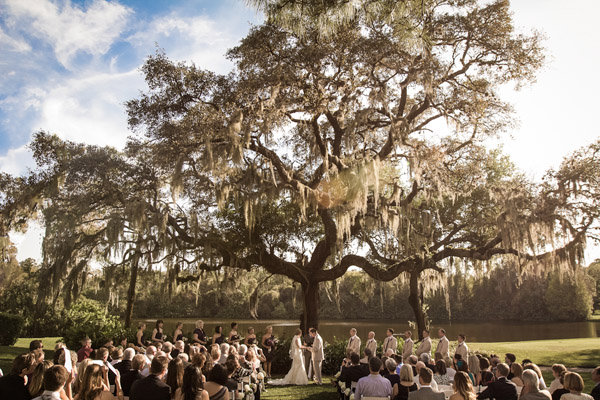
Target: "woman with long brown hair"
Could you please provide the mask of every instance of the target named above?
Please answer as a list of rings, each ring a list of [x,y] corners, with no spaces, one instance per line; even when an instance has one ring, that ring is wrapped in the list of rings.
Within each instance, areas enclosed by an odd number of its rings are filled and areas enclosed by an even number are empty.
[[[475,400],[476,396],[474,392],[471,379],[468,374],[462,371],[457,371],[454,377],[453,385],[454,391],[454,395],[450,396],[449,400]]]
[[[36,365],[34,371],[27,387],[30,394],[32,398],[34,398],[41,395],[44,390],[43,380],[45,371],[51,368],[55,364],[49,360],[44,360]]]
[[[183,381],[184,369],[183,361],[177,357],[169,362],[167,371],[166,379],[165,383],[171,387],[171,398],[173,398],[177,389],[181,387]]]
[[[110,392],[109,388],[108,373],[108,368],[92,362],[85,370],[79,393],[76,395],[75,400],[114,400],[115,398]],[[120,400],[124,399],[120,384],[120,375],[117,373],[115,384],[117,392],[117,398]]]

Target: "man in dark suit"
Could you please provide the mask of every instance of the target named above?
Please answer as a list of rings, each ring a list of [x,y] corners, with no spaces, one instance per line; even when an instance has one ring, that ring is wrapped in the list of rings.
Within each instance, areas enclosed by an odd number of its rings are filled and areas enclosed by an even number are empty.
[[[171,387],[161,381],[166,372],[168,364],[168,359],[164,356],[153,357],[151,364],[148,377],[137,380],[132,385],[130,393],[130,400],[170,400],[170,395]]]
[[[349,366],[342,367],[341,373],[339,379],[340,382],[345,382],[346,387],[350,387],[352,382],[358,382],[359,379],[365,376],[369,375],[369,372],[364,370],[364,369],[360,364],[360,359],[358,354],[352,353],[350,356],[351,365]]]
[[[134,356],[131,362],[131,369],[121,374],[121,385],[124,395],[125,396],[129,396],[133,383],[144,378],[144,377],[140,372],[145,369],[146,363],[145,355],[139,354]]]
[[[600,400],[600,366],[597,366],[592,372],[592,379],[595,384],[594,388],[592,389],[591,394],[594,399],[595,400]]]
[[[419,378],[420,390],[410,392],[408,399],[411,400],[445,400],[445,396],[443,392],[437,392],[432,389],[431,384],[433,378],[433,374],[432,370],[426,367],[420,368]]]
[[[496,381],[489,383],[487,388],[478,396],[478,400],[486,399],[505,400],[517,400],[517,388],[515,384],[507,379],[507,375],[509,374],[509,369],[508,364],[502,363],[497,365],[496,372]]]

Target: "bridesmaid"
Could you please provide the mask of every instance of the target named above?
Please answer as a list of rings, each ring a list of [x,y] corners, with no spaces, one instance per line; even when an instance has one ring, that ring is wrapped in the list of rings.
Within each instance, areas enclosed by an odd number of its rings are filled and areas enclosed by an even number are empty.
[[[272,363],[274,356],[275,344],[275,338],[273,334],[273,326],[267,326],[266,331],[262,338],[262,346],[264,349],[264,355],[266,359],[265,366],[265,370],[267,377],[271,378],[271,369]]]
[[[222,332],[222,326],[219,325],[215,327],[215,332],[213,335],[212,340],[212,344],[216,344],[220,345],[224,342],[224,338]]]
[[[228,342],[231,344],[238,343],[239,345],[240,338],[238,330],[238,325],[236,322],[232,322],[231,325],[231,330],[229,334]]]
[[[195,324],[196,327],[193,332],[192,343],[198,343],[204,346],[206,346],[208,342],[208,340],[203,328],[204,328],[204,323],[202,320],[198,320]]]
[[[163,328],[163,324],[164,326],[163,320],[157,320],[156,323],[156,327],[153,331],[152,336],[152,342],[154,343],[158,342],[159,343],[164,343],[165,337],[164,338]]]
[[[244,343],[248,346],[255,344],[256,344],[256,338],[255,331],[253,327],[249,327],[248,329],[248,333],[245,338],[244,341]]]
[[[182,322],[178,322],[176,326],[176,328],[173,334],[173,341],[175,342],[181,340],[183,340],[183,334],[182,327],[183,329],[183,324]]]
[[[138,346],[141,348],[145,348],[144,335],[144,331],[146,328],[146,324],[144,323],[140,323],[138,327],[138,330],[136,334],[136,346]]]

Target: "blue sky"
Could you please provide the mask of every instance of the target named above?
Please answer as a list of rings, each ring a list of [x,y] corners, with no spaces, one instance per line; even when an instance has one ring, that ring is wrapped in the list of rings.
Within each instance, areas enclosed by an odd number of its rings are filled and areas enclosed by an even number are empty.
[[[121,148],[129,135],[123,103],[137,96],[145,85],[139,69],[145,57],[161,46],[172,59],[195,62],[200,67],[225,73],[231,66],[224,56],[227,49],[237,44],[252,25],[260,23],[263,16],[245,6],[244,0],[112,0],[0,0],[0,171],[21,175],[33,164],[26,146],[33,132],[41,129],[55,133],[65,139]],[[562,158],[579,147],[589,144],[600,137],[598,113],[600,86],[597,71],[600,60],[600,32],[596,19],[600,11],[600,0],[511,0],[516,30],[527,32],[535,29],[545,32],[549,59],[536,82],[517,92],[511,86],[504,89],[502,95],[514,105],[518,124],[498,140],[520,169],[533,179],[539,179],[548,168],[558,166]],[[588,259],[600,258],[600,247],[591,247]],[[36,241],[27,236],[12,236],[23,244]],[[20,252],[20,258],[33,254],[28,251]],[[30,251],[39,253],[39,245]],[[29,235],[40,235],[33,230]]]

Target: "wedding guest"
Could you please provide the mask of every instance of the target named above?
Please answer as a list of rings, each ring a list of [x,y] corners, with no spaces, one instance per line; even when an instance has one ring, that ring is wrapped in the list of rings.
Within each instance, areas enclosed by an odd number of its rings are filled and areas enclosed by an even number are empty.
[[[358,380],[355,392],[355,399],[360,400],[364,397],[385,397],[392,396],[392,387],[390,381],[379,374],[382,364],[381,360],[376,357],[372,357],[369,363],[369,368],[370,374]]]
[[[185,368],[183,376],[182,385],[175,393],[174,400],[209,400],[209,396],[207,391],[202,387],[204,386],[200,369],[196,366],[190,365]]]
[[[395,354],[397,350],[397,339],[393,336],[394,332],[393,328],[388,328],[386,332],[386,337],[384,340],[382,347],[382,354],[385,355],[389,349],[393,350],[394,355]]]
[[[81,388],[84,374],[85,370],[89,364],[93,361],[91,358],[88,358],[79,363],[77,367],[77,372],[73,387],[74,394],[75,393],[79,393]]]
[[[130,400],[168,400],[171,398],[170,393],[170,386],[162,381],[166,373],[168,362],[167,358],[162,356],[157,356],[152,359],[149,371],[150,375],[140,380],[136,380],[132,385],[130,392]]]
[[[368,370],[365,370],[360,364],[359,354],[352,352],[349,357],[350,361],[346,366],[342,366],[340,375],[338,381],[346,383],[346,387],[350,387],[352,382],[358,382],[359,379],[369,374]]]
[[[513,377],[510,380],[518,387],[523,387],[524,383],[522,379],[523,373],[523,368],[520,364],[516,363],[513,363],[510,368],[511,369],[511,373]]]
[[[27,380],[27,375],[31,374],[35,367],[34,363],[35,357],[33,353],[28,353],[17,356],[13,361],[11,372],[8,374],[0,377],[0,399],[28,400],[32,398],[26,388]]]
[[[244,340],[244,343],[247,347],[256,343],[256,338],[255,331],[253,327],[249,327],[247,331],[248,332]]]
[[[138,330],[136,334],[136,345],[142,349],[145,348],[146,344],[144,340],[144,332],[146,328],[146,324],[141,322],[138,326]]]
[[[554,379],[551,383],[549,389],[548,389],[551,394],[552,394],[558,389],[564,388],[560,381],[560,377],[562,372],[566,372],[567,371],[566,367],[562,364],[553,364],[551,368]]]
[[[75,397],[75,400],[112,400],[116,398],[110,393],[108,375],[108,369],[105,365],[101,365],[90,363],[85,369],[80,390]],[[123,400],[123,393],[121,389],[119,376],[117,376],[115,380],[115,384],[119,400]]]
[[[532,370],[536,373],[538,377],[539,385],[540,389],[547,389],[541,370],[537,365],[531,362],[529,362],[523,365],[523,367],[524,371],[529,369]]]
[[[229,400],[229,392],[226,386],[228,378],[227,376],[227,372],[223,366],[216,364],[211,370],[207,378],[207,382],[205,383],[204,388],[208,393],[210,400]]]
[[[430,354],[431,353],[432,343],[429,330],[423,330],[422,332],[423,338],[417,349],[415,354],[420,358],[421,354],[426,353]]]
[[[419,381],[420,389],[416,391],[409,393],[408,400],[445,400],[445,396],[443,392],[438,392],[432,385],[433,379],[432,381],[433,374],[431,370],[425,367],[421,369],[419,376]]]
[[[593,400],[593,397],[587,394],[583,393],[584,386],[584,382],[582,378],[578,373],[572,372],[566,372],[564,378],[564,388],[570,391],[568,393],[561,395],[561,400]]]
[[[420,357],[420,361],[422,361],[425,365],[428,368],[433,370],[435,368],[435,364],[431,364],[431,357],[429,353],[422,353]]]
[[[506,353],[505,356],[505,363],[509,366],[509,370],[511,368],[512,364],[516,362],[516,356],[512,353]],[[509,374],[507,377],[508,380],[511,380],[513,376],[512,372],[509,372]]]
[[[560,400],[563,394],[570,393],[570,391],[564,388],[564,377],[567,371],[565,370],[566,371],[562,371],[559,377],[560,388],[556,389],[552,394],[551,392],[552,398],[554,400]]]
[[[218,361],[219,364],[224,365],[226,361],[229,354],[230,345],[227,343],[223,343],[220,345],[220,349],[221,355]]]
[[[73,373],[69,373],[63,366],[58,365],[51,367],[44,372],[43,381],[44,389],[39,397],[37,397],[33,400],[60,399],[72,399],[72,392],[71,385],[74,375]]]
[[[377,346],[377,342],[375,339],[375,332],[371,331],[368,334],[368,338],[365,347],[365,353],[366,353],[367,348],[369,350],[371,355],[376,354]],[[365,355],[362,360],[361,358],[361,363],[369,364],[368,363],[369,358],[366,354]]]
[[[44,390],[44,373],[54,365],[53,361],[45,360],[43,362],[39,363],[35,366],[27,387],[28,390],[32,398],[34,398],[41,395]]]
[[[431,386],[431,387],[434,391],[438,391],[438,386],[435,380],[433,380],[433,372],[428,368],[425,365],[422,361],[418,361],[415,367],[417,372],[417,375],[415,375],[415,382],[420,388],[420,376],[422,372],[427,372],[427,370],[431,372],[431,378],[426,385]]]
[[[175,342],[173,350],[171,352],[171,357],[175,358],[176,357],[185,352],[185,344],[183,340],[179,340]]]
[[[464,334],[459,334],[457,338],[457,340],[458,344],[454,354],[460,354],[462,358],[462,359],[468,366],[468,353],[469,353],[467,344],[465,343],[466,337]]]
[[[43,343],[41,340],[35,339],[36,340],[32,340],[29,345],[29,351],[32,352],[39,349],[43,349]]]
[[[412,331],[408,330],[405,333],[405,339],[403,347],[402,354],[403,358],[406,359],[412,355],[413,351],[414,343],[412,339]]]
[[[265,369],[266,375],[269,379],[271,376],[271,372],[272,362],[274,358],[274,354],[276,342],[273,333],[273,326],[267,326],[266,329],[265,334],[263,335],[261,343],[264,350],[264,354],[266,359],[265,365]]]
[[[523,388],[520,395],[520,400],[551,400],[552,398],[551,394],[546,390],[539,390],[539,379],[537,375],[534,370],[527,370],[522,373]]]
[[[131,362],[131,369],[123,374],[121,380],[121,384],[124,396],[129,396],[131,388],[133,383],[144,378],[141,372],[145,368],[146,364],[146,360],[145,356],[141,354],[136,354],[133,358]]]
[[[447,372],[446,372],[448,376],[451,381],[455,378],[454,377],[458,370],[456,366],[456,359],[451,360],[448,358],[444,359],[444,360],[446,364]],[[460,357],[460,355],[457,356]]]
[[[245,377],[252,375],[252,370],[244,368],[240,365],[238,358],[234,356],[230,356],[226,362],[226,367],[228,372],[228,376],[233,380],[237,383],[241,383]]]
[[[162,320],[161,321],[160,319],[156,321],[156,326],[152,333],[151,341],[154,343],[163,343],[165,340],[163,329],[164,324]]]
[[[405,364],[400,369],[399,378],[400,376],[400,383],[398,392],[396,396],[395,400],[407,400],[410,392],[418,391],[418,385],[414,381],[414,377],[412,367]]]
[[[172,399],[175,395],[176,390],[182,386],[183,377],[184,371],[183,361],[179,358],[175,358],[168,363],[167,372],[165,383],[170,386],[171,390],[171,397]]]
[[[177,322],[175,330],[173,334],[173,336],[172,340],[176,342],[177,341],[182,341],[183,339],[183,322]]]
[[[443,358],[444,359],[449,356],[449,341],[446,336],[446,332],[445,329],[441,328],[438,330],[438,334],[439,340],[438,345],[436,349],[436,354],[440,354]]]
[[[469,369],[475,378],[473,386],[477,386],[480,385],[481,379],[481,374],[480,361],[478,356],[473,354],[469,356],[469,361],[468,363]]]
[[[497,365],[495,376],[496,376],[496,381],[490,382],[485,390],[478,395],[477,399],[480,400],[486,399],[505,400],[517,400],[517,388],[514,383],[507,379],[509,373],[509,369],[508,365],[504,363],[501,363]]]
[[[114,366],[122,361],[123,355],[123,349],[119,347],[113,348],[109,358],[111,359],[110,363]]]
[[[253,372],[258,372],[260,368],[261,362],[252,348],[249,348],[246,353],[246,360],[248,364],[251,368]]]
[[[90,357],[93,350],[91,346],[92,342],[90,338],[86,336],[87,337],[83,338],[81,342],[82,346],[78,351],[77,354],[79,362],[83,361],[85,359]]]
[[[350,336],[346,349],[346,353],[350,352],[354,352],[355,353],[360,354],[361,340],[357,335],[357,331],[355,328],[351,328],[350,331]]]
[[[392,387],[392,398],[395,399],[398,394],[400,382],[400,377],[396,373],[396,369],[397,365],[393,358],[388,358],[385,362],[386,373],[384,375],[385,378],[389,380]]]
[[[240,339],[240,337],[238,331],[238,325],[236,322],[232,322],[231,325],[231,329],[229,334],[228,341],[230,343],[235,343],[235,342],[239,343]]]
[[[490,367],[491,367],[489,359],[485,357],[481,357],[479,361],[480,369],[481,370],[479,384],[483,386],[487,386],[490,382],[494,380],[494,374],[490,371]]]
[[[435,372],[433,376],[434,381],[439,385],[443,385],[447,386],[451,384],[451,380],[449,378],[447,374],[447,370],[446,365],[444,360],[438,360],[436,363],[435,368]]]
[[[596,400],[600,400],[600,366],[594,369],[591,374],[592,380],[595,384],[595,385],[591,392],[591,396]]]
[[[454,393],[449,398],[449,400],[475,400],[476,398],[473,388],[471,380],[466,373],[462,371],[458,371],[454,378],[453,385]]]
[[[202,320],[198,320],[195,324],[195,328],[193,332],[192,343],[198,343],[202,345],[207,345],[208,340],[206,335],[204,331],[204,323]]]
[[[472,385],[474,385],[476,384],[476,380],[475,375],[471,372],[469,367],[467,363],[463,361],[459,364],[458,371],[456,372],[464,372],[468,376],[471,381]]]

